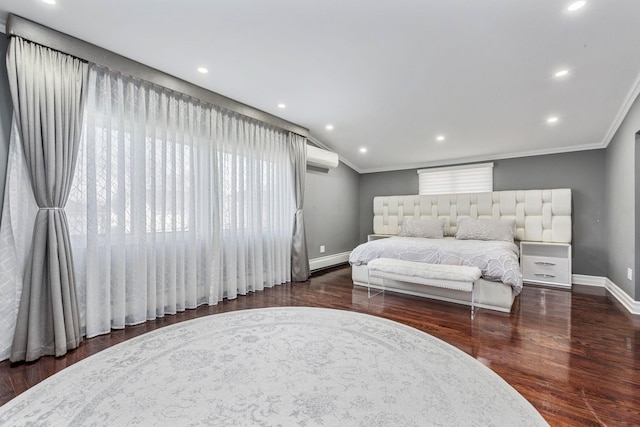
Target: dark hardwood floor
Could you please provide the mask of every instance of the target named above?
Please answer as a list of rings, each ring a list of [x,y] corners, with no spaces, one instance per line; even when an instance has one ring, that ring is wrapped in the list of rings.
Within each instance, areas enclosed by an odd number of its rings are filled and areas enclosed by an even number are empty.
[[[350,268],[345,266],[317,273],[307,283],[287,284],[208,307],[202,307],[84,341],[79,348],[60,358],[46,357],[34,363],[10,365],[8,361],[0,362],[0,405],[4,403],[53,374],[78,361],[115,344],[163,326],[198,317],[235,310],[280,306],[312,306],[357,311],[387,318],[418,328],[459,348],[492,369],[530,401],[552,426],[609,426],[640,425],[640,316],[631,316],[605,289],[574,286],[572,292],[527,286],[515,303],[511,315],[480,309],[474,321],[470,321],[468,307],[387,292],[368,301],[365,289],[352,287]]]

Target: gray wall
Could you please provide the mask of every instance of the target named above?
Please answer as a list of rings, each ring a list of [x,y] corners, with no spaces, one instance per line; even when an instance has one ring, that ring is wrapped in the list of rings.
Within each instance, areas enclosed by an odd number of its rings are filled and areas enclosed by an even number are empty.
[[[344,164],[340,162],[338,167],[327,172],[308,168],[306,173],[304,212],[308,251],[310,259],[350,251],[358,244],[359,180],[359,174]],[[326,253],[320,253],[320,245],[325,245]]]
[[[571,188],[573,199],[573,273],[598,276],[607,276],[607,253],[606,208],[603,204],[605,197],[605,150],[592,150],[588,151],[498,160],[494,161],[494,190],[553,188]],[[374,195],[389,195],[418,194],[418,178],[416,169],[368,174],[361,175],[360,212],[360,241],[366,241],[366,235],[372,232],[373,211],[372,202]]]
[[[640,273],[640,256],[635,255],[635,251],[640,251],[640,151],[639,147],[640,141],[640,134],[637,133],[635,137],[634,149],[635,151],[634,179],[635,191],[635,210],[634,214],[635,220],[634,259],[635,257],[634,273],[635,293],[633,297],[636,301],[640,300],[640,280],[635,280],[635,275]]]
[[[573,273],[598,276],[607,276],[608,271],[607,254],[607,210],[603,202],[605,198],[605,150],[591,150],[577,152],[494,161],[494,190],[566,188],[572,188],[572,213],[573,231],[572,235]]]
[[[636,167],[636,134],[640,129],[640,98],[635,101],[606,150],[606,205],[609,210],[608,215],[610,219],[608,226],[608,262],[609,266],[608,277],[634,299],[639,300],[640,293],[637,289],[635,277],[639,272],[640,266],[636,266],[636,222],[635,199],[637,190],[635,185]],[[632,282],[627,279],[627,268],[634,268],[634,276]]]
[[[12,106],[8,82],[6,63],[6,52],[8,44],[8,40],[4,34],[0,33],[0,214],[2,210],[4,196],[6,171],[9,142],[11,126]]]
[[[373,233],[373,199],[375,196],[408,195],[418,194],[418,180],[417,169],[406,170],[365,174],[360,176],[360,210],[359,217],[360,221],[359,232],[359,239],[360,243],[367,241],[367,235]]]

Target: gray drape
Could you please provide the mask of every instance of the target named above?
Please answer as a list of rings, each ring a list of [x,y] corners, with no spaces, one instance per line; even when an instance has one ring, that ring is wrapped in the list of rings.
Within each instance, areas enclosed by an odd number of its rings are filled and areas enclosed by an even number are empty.
[[[306,138],[296,134],[289,133],[289,137],[291,148],[291,159],[295,182],[295,188],[296,210],[293,229],[291,255],[291,280],[295,282],[306,281],[310,275],[308,254],[304,222],[303,211],[307,153]]]
[[[44,355],[64,355],[68,349],[76,348],[82,340],[73,264],[67,219],[63,208],[68,198],[76,162],[81,131],[84,94],[88,73],[88,65],[76,59],[17,37],[12,37],[7,53],[7,68],[14,109],[14,117],[17,123],[33,194],[39,209],[35,220],[30,254],[27,262],[10,361],[34,360]]]

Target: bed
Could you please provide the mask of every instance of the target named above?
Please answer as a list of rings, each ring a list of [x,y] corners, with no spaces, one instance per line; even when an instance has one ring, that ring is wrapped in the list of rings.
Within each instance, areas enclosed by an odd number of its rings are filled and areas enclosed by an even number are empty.
[[[358,246],[349,254],[354,286],[365,286],[468,305],[471,303],[469,293],[447,289],[426,287],[415,283],[373,278],[368,277],[367,262],[375,258],[390,258],[437,264],[476,266],[483,272],[475,287],[475,299],[478,307],[510,313],[513,303],[522,288],[522,277],[520,269],[518,241],[570,243],[572,236],[571,205],[571,189],[550,189],[545,190],[521,190],[466,194],[391,196],[374,197],[373,240]],[[474,225],[490,223],[511,224],[514,240],[492,240],[492,234],[479,236],[483,239],[476,241],[474,233],[461,236],[462,229],[469,232],[469,224]],[[443,238],[398,237],[400,231],[406,232],[407,221],[441,222]]]

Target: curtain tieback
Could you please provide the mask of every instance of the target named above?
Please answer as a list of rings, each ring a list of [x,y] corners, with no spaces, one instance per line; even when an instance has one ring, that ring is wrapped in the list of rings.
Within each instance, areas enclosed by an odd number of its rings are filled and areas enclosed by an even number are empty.
[[[39,207],[40,210],[63,210],[63,208],[59,207]]]

